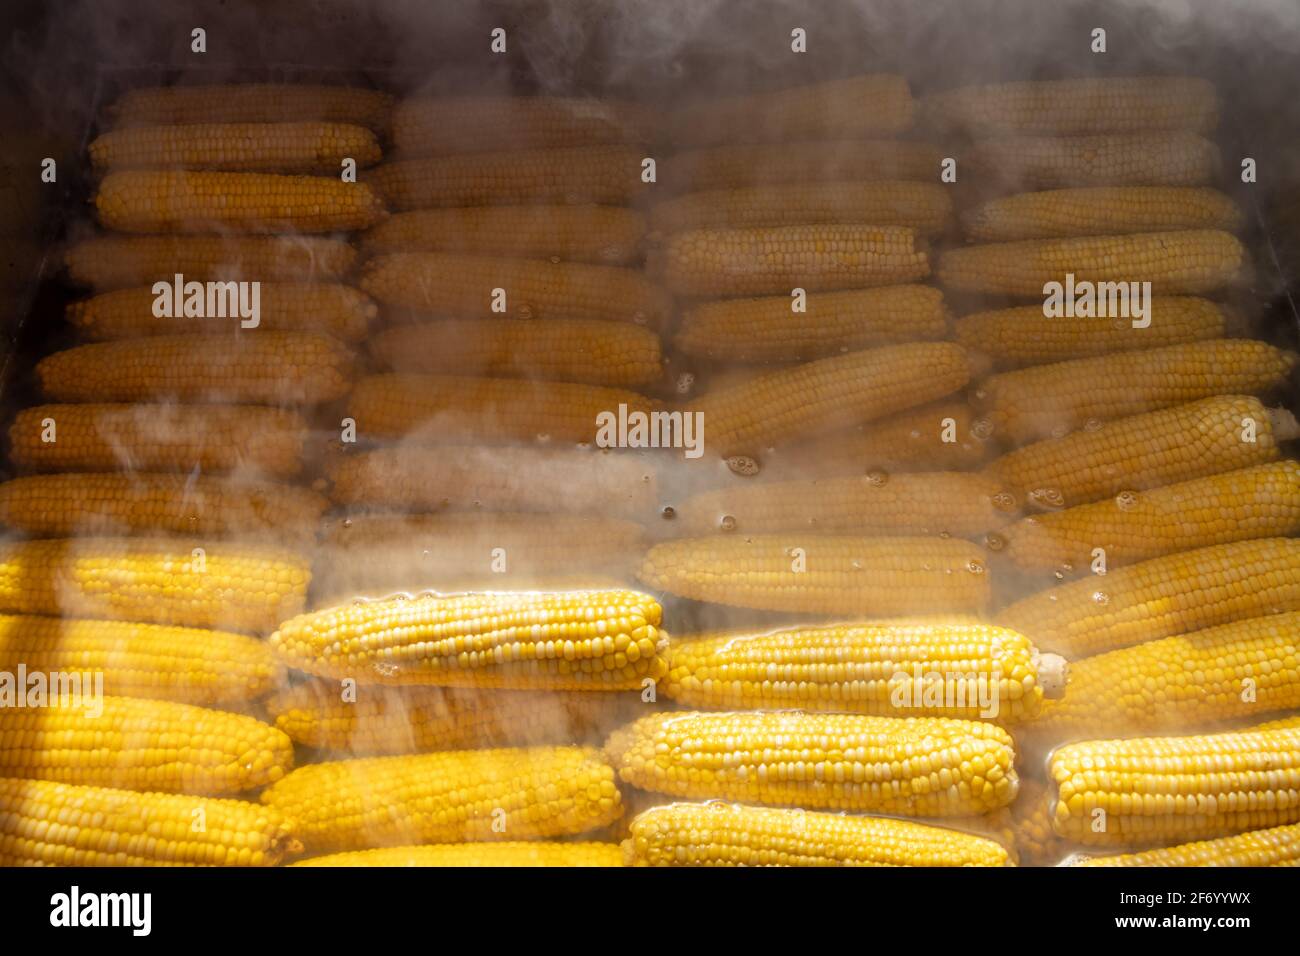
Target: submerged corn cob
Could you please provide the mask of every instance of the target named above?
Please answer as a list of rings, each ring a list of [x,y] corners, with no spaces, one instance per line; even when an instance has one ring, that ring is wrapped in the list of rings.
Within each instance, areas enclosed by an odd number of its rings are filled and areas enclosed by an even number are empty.
[[[896,819],[712,803],[677,803],[648,810],[633,820],[622,851],[627,866],[1009,866],[1007,850],[996,842],[967,833]]]
[[[789,532],[781,535],[717,536],[664,542],[649,549],[638,575],[647,585],[686,598],[754,609],[821,614],[906,615],[924,607],[933,613],[979,611],[988,603],[989,591],[984,550],[966,541],[940,538],[867,538]]]
[[[1219,167],[1219,153],[1212,141],[1188,132],[1141,132],[1075,136],[1002,138],[976,143],[970,160],[980,178],[991,178],[1016,190],[1036,190],[1066,187],[1136,186],[1191,186],[1211,183]]]
[[[699,190],[742,188],[766,184],[836,181],[930,180],[940,168],[944,153],[934,144],[906,140],[881,139],[877,140],[825,141],[783,143],[778,150],[765,145],[729,145],[679,152],[665,160],[662,168],[669,185],[674,189]]]
[[[336,849],[345,850],[439,842],[525,840],[586,832],[618,819],[623,810],[612,767],[592,748],[543,747],[458,751],[328,762],[300,767],[262,793],[262,802],[295,821],[295,832],[311,850]]]
[[[1020,866],[1054,866],[1065,854],[1065,844],[1056,834],[1052,826],[1051,801],[1046,783],[1035,777],[1021,777],[1019,791],[1015,801],[1008,811],[1011,840]]]
[[[253,803],[229,799],[198,799],[188,796],[70,785],[42,780],[0,779],[0,866],[275,866],[302,849],[292,835],[292,825],[277,812]],[[195,827],[197,809],[202,811],[203,826]]]
[[[297,121],[306,119],[358,124],[381,131],[389,125],[392,108],[392,95],[375,90],[324,85],[294,84],[230,84],[138,88],[126,91],[110,110],[118,126],[162,126],[198,123],[267,123]]]
[[[569,843],[533,841],[487,844],[471,843],[447,844],[386,848],[339,853],[312,858],[291,865],[305,867],[418,867],[453,868],[476,867],[621,867],[623,856],[620,847],[615,843],[575,842]]]
[[[962,215],[963,230],[967,238],[980,242],[994,242],[1191,229],[1212,229],[1236,232],[1244,226],[1243,210],[1231,199],[1217,190],[1201,187],[1138,187],[1079,188],[1027,193],[995,198]]]
[[[361,126],[318,122],[286,122],[278,123],[194,123],[120,129],[103,133],[87,147],[93,165],[100,170],[159,167],[178,167],[240,171],[338,174],[345,159],[352,159],[359,168],[372,165],[381,160],[381,149],[373,132]]]
[[[1199,866],[1268,867],[1300,865],[1300,823],[1245,832],[1234,836],[1112,856],[1088,857],[1074,861],[1070,865],[1088,867],[1184,867]]]
[[[818,809],[856,810],[908,816],[948,817],[978,815],[1006,806],[1014,799],[1017,785],[1012,739],[1005,730],[988,723],[927,717],[909,718],[787,712],[743,712],[727,713],[673,712],[649,715],[615,732],[606,745],[606,753],[617,768],[620,780],[633,786],[690,799],[721,799]]]

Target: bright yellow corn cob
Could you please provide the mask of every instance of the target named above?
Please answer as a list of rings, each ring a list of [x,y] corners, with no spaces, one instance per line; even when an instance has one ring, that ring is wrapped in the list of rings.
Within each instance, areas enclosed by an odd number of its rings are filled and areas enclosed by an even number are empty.
[[[1093,423],[1158,410],[1217,395],[1248,395],[1264,393],[1281,385],[1297,361],[1295,354],[1258,341],[1239,339],[1217,339],[1083,359],[1001,373],[984,380],[975,395],[977,403],[992,418],[999,433],[1018,443],[1064,434]]]
[[[130,402],[166,398],[204,402],[235,401],[274,404],[310,404],[332,401],[348,393],[353,355],[345,347],[328,336],[307,332],[252,331],[235,339],[226,334],[158,336],[85,345],[48,355],[36,365],[44,392],[56,401],[81,402],[123,401]]]
[[[1104,549],[1107,566],[1116,566],[1194,548],[1255,538],[1289,535],[1300,532],[1300,462],[1286,460],[1190,480],[1139,492],[1122,490],[1115,498],[1022,519],[1004,529],[1006,558],[1024,571],[1088,567],[1095,549]]]
[[[817,809],[855,810],[909,816],[951,817],[983,814],[1007,805],[1015,798],[1017,784],[1012,740],[1005,730],[989,723],[928,717],[906,718],[788,712],[663,712],[646,716],[613,733],[605,748],[623,783],[688,799],[720,799]]]
[[[1193,866],[1238,867],[1300,866],[1300,823],[1246,832],[1233,836],[1126,854],[1085,858],[1072,862],[1072,866],[1095,867],[1189,867]]]
[[[280,779],[293,765],[293,745],[286,734],[252,717],[170,701],[92,695],[92,688],[84,688],[81,695],[52,693],[42,706],[0,708],[0,776],[50,780],[79,785],[116,787],[135,791],[227,795],[258,788]]]
[[[853,224],[825,224],[719,229],[701,229],[676,234],[667,243],[664,255],[664,279],[673,292],[685,296],[725,296],[787,294],[796,287],[812,291],[848,289],[912,282],[926,277],[930,270],[927,244],[906,227]]]
[[[288,822],[277,812],[253,803],[229,799],[198,799],[187,796],[70,785],[42,780],[0,779],[0,866],[275,866],[301,849]],[[201,810],[203,826],[195,825]]]
[[[663,177],[672,188],[680,190],[703,190],[744,188],[766,184],[841,181],[871,182],[885,180],[931,181],[938,171],[944,154],[937,146],[923,142],[887,139],[871,140],[795,142],[782,144],[778,150],[766,145],[729,145],[679,152],[665,160],[661,167]]]
[[[623,856],[620,847],[615,843],[575,842],[570,843],[533,841],[523,842],[445,844],[388,848],[338,853],[313,858],[291,865],[307,867],[415,867],[454,868],[477,867],[621,867]]]
[[[363,240],[366,251],[372,255],[399,252],[438,252],[484,256],[488,255],[543,259],[557,259],[608,265],[624,265],[636,256],[646,229],[645,216],[633,210],[608,206],[585,205],[567,206],[552,205],[451,208],[398,213],[365,233]]]
[[[430,323],[395,326],[370,339],[371,352],[385,367],[396,371],[536,379],[613,386],[638,386],[656,382],[664,375],[659,337],[654,332],[631,324],[587,319],[551,319],[544,321],[516,319],[448,319]]]
[[[318,122],[285,122],[281,123],[227,123],[170,125],[112,130],[97,137],[87,148],[93,164],[99,170],[159,167],[288,173],[318,173],[338,175],[344,159],[353,159],[358,167],[370,166],[381,160],[381,149],[373,132],[361,126]]]
[[[1242,210],[1232,199],[1217,190],[1201,187],[1144,187],[1139,186],[1065,189],[1020,194],[993,199],[962,214],[965,237],[978,242],[993,242],[1192,229],[1211,229],[1236,232],[1245,225]]]
[[[989,590],[984,550],[963,540],[919,537],[903,538],[869,538],[792,532],[779,535],[717,536],[664,542],[653,547],[646,555],[638,575],[645,584],[686,598],[754,609],[821,614],[905,615],[925,611],[934,613],[978,611],[988,602]]]
[[[1209,184],[1215,177],[1219,164],[1219,153],[1212,141],[1188,132],[1140,132],[1076,136],[1001,138],[979,142],[972,150],[971,163],[980,179],[1008,184],[1013,190],[1037,190],[1064,187],[1121,186],[1188,186]]]
[[[1037,777],[1021,776],[1017,799],[1007,811],[1012,841],[1020,866],[1054,866],[1066,855],[1066,845],[1056,834],[1052,826],[1051,801],[1047,786]]]
[[[873,289],[811,294],[806,301],[807,311],[795,313],[790,295],[702,303],[685,312],[674,339],[674,347],[689,355],[729,362],[783,362],[814,359],[854,349],[947,337],[948,314],[939,290],[921,285],[903,285]]]
[[[1009,866],[1007,850],[994,841],[962,832],[897,819],[712,803],[678,803],[653,808],[633,819],[623,851],[626,866]]]
[[[0,615],[0,668],[13,673],[20,664],[30,672],[100,672],[105,674],[105,689],[111,694],[203,705],[241,702],[268,694],[283,678],[283,670],[264,641],[227,632],[99,620],[70,620],[48,617]]]
[[[1058,747],[1049,758],[1053,823],[1057,833],[1082,844],[1112,846],[1186,841],[1222,836],[1237,832],[1300,822],[1300,728],[1188,736],[1093,740]]]
[[[302,766],[262,793],[262,802],[295,821],[295,832],[311,850],[345,850],[439,842],[525,840],[586,832],[618,819],[623,810],[613,770],[594,749],[576,746],[458,751],[328,762]]]
[[[377,307],[365,294],[352,287],[335,283],[264,283],[260,285],[259,328],[271,331],[308,331],[325,333],[346,342],[355,342],[364,338],[370,321],[377,315]],[[231,332],[243,322],[235,308],[226,308],[226,316],[220,319],[154,316],[153,305],[157,298],[151,287],[137,287],[108,292],[70,304],[65,312],[68,320],[87,341],[103,341],[186,332]],[[224,309],[230,300],[220,297],[217,304]]]
[[[101,223],[108,229],[136,233],[207,233],[228,229],[248,233],[324,233],[367,228],[385,216],[384,205],[368,185],[325,176],[288,176],[258,173],[151,170],[129,170],[111,173],[100,184],[95,201]]]
[[[267,123],[297,121],[306,119],[358,124],[382,131],[390,124],[393,101],[391,95],[375,90],[323,85],[295,84],[233,84],[136,88],[126,91],[111,109],[117,126],[172,125],[198,123]]]
[[[302,608],[310,575],[308,562],[299,555],[279,549],[246,545],[205,543],[201,546],[174,539],[89,538],[12,542],[0,545],[0,610],[18,613],[81,616],[267,633]]]
[[[256,406],[183,406],[172,404],[47,404],[19,411],[9,431],[11,458],[17,465],[34,470],[104,470],[118,468],[134,470],[227,472],[234,471],[258,476],[290,478],[300,473],[307,423],[296,412]]]

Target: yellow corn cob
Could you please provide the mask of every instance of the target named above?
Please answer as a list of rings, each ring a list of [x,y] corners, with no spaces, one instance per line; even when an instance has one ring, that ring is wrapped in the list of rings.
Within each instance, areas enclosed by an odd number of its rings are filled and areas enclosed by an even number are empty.
[[[642,180],[643,152],[619,147],[585,147],[562,149],[526,150],[458,155],[382,163],[363,176],[396,212],[416,209],[547,203],[570,205],[592,204],[629,205],[648,187]]]
[[[712,803],[678,803],[653,808],[633,819],[623,851],[626,866],[1009,866],[1007,850],[994,841],[962,832],[896,819]]]
[[[1056,748],[1049,760],[1053,823],[1057,833],[1081,844],[1110,846],[1187,841],[1227,835],[1237,832],[1300,822],[1300,728],[1190,736],[1091,740]]]
[[[1070,864],[1086,867],[1179,867],[1202,866],[1263,867],[1300,866],[1300,823],[1246,832],[1233,836],[1126,854],[1084,858]]]
[[[553,319],[538,321],[515,319],[449,319],[431,323],[397,326],[383,331],[369,341],[372,353],[384,366],[395,371],[537,379],[614,386],[639,386],[659,381],[663,373],[659,336],[653,332],[630,324],[586,319]]]
[[[491,255],[541,259],[557,259],[609,265],[626,264],[636,256],[647,227],[642,213],[617,207],[589,205],[553,206],[514,206],[435,209],[399,213],[367,231],[363,238],[365,250],[372,255],[399,252],[438,252],[474,255]]]
[[[756,453],[768,444],[804,437],[879,418],[941,398],[965,386],[971,371],[965,351],[952,343],[938,342],[889,346],[842,355],[764,374],[745,384],[703,396],[692,408],[703,416],[706,445],[721,455]]]
[[[265,642],[244,635],[187,628],[98,620],[69,620],[47,617],[0,615],[0,668],[12,673],[22,664],[30,672],[99,672],[105,674],[105,690],[117,695],[211,705],[249,700],[266,694],[283,679],[283,671]]]
[[[259,328],[271,331],[309,331],[325,333],[346,342],[355,342],[365,338],[368,325],[377,313],[377,307],[365,294],[349,286],[332,283],[278,283],[264,282],[260,284]],[[134,287],[105,293],[69,304],[66,318],[86,340],[103,341],[186,332],[223,332],[241,326],[243,321],[232,301],[222,296],[217,301],[218,308],[227,308],[224,318],[157,317],[153,313],[153,305],[157,298],[151,287]]]
[[[988,602],[989,588],[984,550],[964,540],[933,538],[869,538],[792,532],[778,535],[718,536],[670,541],[654,546],[646,555],[638,575],[645,584],[686,598],[754,609],[821,614],[905,615],[922,611],[937,613],[978,611]]]
[[[136,88],[125,92],[111,109],[117,126],[207,123],[267,123],[296,121],[306,119],[358,124],[377,130],[386,129],[391,119],[392,97],[380,91],[339,86],[297,84],[235,84]]]
[[[330,854],[291,864],[306,867],[425,867],[448,868],[481,867],[621,867],[623,857],[620,847],[613,843],[579,842],[568,843],[533,841],[525,842],[447,844],[386,848]]]
[[[206,233],[227,229],[249,233],[271,233],[288,232],[323,233],[366,228],[384,218],[384,206],[368,185],[325,176],[288,176],[258,173],[148,170],[129,170],[111,173],[100,184],[95,201],[101,223],[108,229],[137,233]]]
[[[1217,339],[1069,361],[997,374],[983,381],[975,395],[977,403],[993,419],[1000,434],[1018,443],[1055,436],[1098,422],[1163,409],[1216,395],[1248,395],[1264,393],[1281,385],[1296,362],[1296,355],[1259,341],[1240,339]]]
[[[1249,539],[1300,533],[1300,463],[1288,459],[1141,491],[1122,491],[1112,499],[1025,518],[1004,529],[1006,557],[1021,570],[1087,568],[1095,549],[1104,549],[1107,566],[1116,566],[1194,548]]]
[[[337,849],[344,850],[438,842],[524,840],[587,832],[617,819],[623,810],[613,771],[596,750],[575,746],[440,752],[414,756],[381,757],[320,763],[301,767],[262,793],[262,802],[295,821],[295,832],[311,850]]]
[[[36,365],[44,392],[55,400],[72,402],[137,401],[165,398],[205,402],[236,401],[275,404],[311,404],[336,400],[346,394],[350,384],[352,355],[344,346],[328,336],[307,332],[252,331],[233,340],[229,335],[168,335],[86,345],[51,354]]]
[[[0,779],[0,866],[274,866],[301,849],[287,821],[278,812],[252,803],[228,799],[198,799],[186,796],[71,785],[39,780]],[[203,827],[194,825],[201,809]]]
[[[993,242],[1192,229],[1211,229],[1235,232],[1244,227],[1244,214],[1236,203],[1218,190],[1201,187],[1151,187],[1078,188],[1026,193],[993,199],[963,214],[962,221],[966,238],[980,242]]]
[[[344,241],[319,237],[289,236],[108,236],[79,241],[66,252],[65,260],[70,277],[76,282],[103,290],[150,284],[180,272],[189,280],[203,281],[247,278],[262,281],[335,281],[351,272],[356,262],[357,251]]]
[[[668,241],[664,255],[664,279],[673,292],[686,296],[722,296],[787,294],[796,287],[812,291],[847,289],[911,282],[926,277],[930,271],[927,244],[906,227],[853,224],[826,224],[720,229],[699,229],[676,234]]]
[[[952,817],[983,814],[1007,805],[1015,798],[1017,784],[1012,740],[1005,730],[988,723],[927,717],[906,718],[788,712],[743,712],[727,713],[673,712],[648,715],[613,733],[605,749],[623,783],[688,799],[720,799],[817,809],[866,811],[908,816]]]
[[[728,145],[705,149],[682,151],[665,160],[661,167],[662,175],[673,189],[700,190],[742,188],[766,184],[834,181],[931,180],[938,172],[944,154],[937,146],[922,142],[881,139],[867,140],[783,143],[778,150],[766,145]]]
[[[81,616],[269,633],[283,619],[301,610],[310,576],[308,562],[290,551],[246,545],[206,543],[200,546],[173,539],[90,538],[12,542],[0,545],[0,610],[18,613]]]
[[[9,431],[11,458],[17,465],[34,470],[103,470],[121,467],[129,470],[231,472],[291,479],[300,472],[307,424],[296,412],[255,406],[181,406],[173,404],[47,404],[19,411]]]
[[[676,333],[673,346],[686,354],[729,362],[785,362],[818,358],[854,349],[947,337],[948,314],[939,290],[921,285],[902,285],[875,289],[820,293],[807,297],[806,312],[794,313],[790,295],[701,303],[685,313]]]
[[[1006,725],[1035,717],[1041,707],[1045,691],[1053,695],[1064,683],[1064,661],[1053,656],[1044,659],[1024,636],[1009,630],[980,624],[910,623],[867,623],[814,627],[796,627],[770,632],[725,631],[671,644],[663,693],[676,702],[695,708],[795,709],[897,716],[939,716],[973,719],[990,718]]]
[[[1214,144],[1201,136],[1185,132],[1140,132],[1058,137],[1019,137],[981,141],[972,150],[971,163],[980,179],[1003,183],[1015,190],[1037,190],[1064,187],[1121,186],[1189,186],[1209,184],[1216,175],[1220,156]]]
[[[936,236],[949,229],[953,205],[945,188],[937,183],[887,180],[876,182],[837,182],[781,184],[691,193],[654,205],[650,219],[651,228],[666,233],[696,229],[799,225],[803,224],[866,223],[882,226],[907,226],[921,236]]]
[[[1024,866],[1051,866],[1057,864],[1066,854],[1066,845],[1056,834],[1052,826],[1051,801],[1047,786],[1039,778],[1021,776],[1017,798],[1008,811],[1011,840],[1018,858],[1018,864]]]
[[[171,701],[92,695],[90,687],[81,691],[85,696],[58,693],[52,690],[50,698],[40,706],[0,708],[0,776],[51,780],[71,784],[115,787],[137,791],[227,795],[261,787],[282,778],[293,764],[293,744],[285,734],[251,717]]]
[[[170,125],[112,130],[97,137],[88,148],[93,165],[100,170],[159,167],[290,173],[318,173],[338,175],[344,159],[352,159],[359,168],[372,165],[380,161],[382,152],[374,133],[362,126],[317,122],[285,122],[281,123],[226,123]]]
[[[671,136],[675,143],[699,146],[733,143],[780,142],[785,140],[866,137],[897,134],[912,125],[914,103],[905,77],[891,74],[868,74],[771,92],[700,101],[678,110],[670,118]]]

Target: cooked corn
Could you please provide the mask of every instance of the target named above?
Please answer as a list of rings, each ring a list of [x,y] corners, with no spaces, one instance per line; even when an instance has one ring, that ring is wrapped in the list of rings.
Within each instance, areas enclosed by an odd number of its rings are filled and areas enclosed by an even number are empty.
[[[931,181],[938,174],[944,154],[936,145],[924,142],[888,139],[868,140],[796,142],[782,144],[778,150],[766,145],[730,145],[678,152],[663,162],[664,177],[672,188],[682,190],[702,190],[744,188],[766,184],[835,181],[874,182],[884,180]]]
[[[340,853],[311,858],[291,865],[307,867],[419,867],[453,868],[476,867],[622,867],[622,850],[614,843],[577,842],[567,843],[534,841],[523,842],[446,844],[375,849]]]
[[[1008,810],[1012,841],[1020,866],[1051,866],[1057,863],[1066,855],[1065,844],[1056,834],[1052,826],[1051,801],[1047,786],[1036,777],[1021,777],[1019,791],[1016,800]]]
[[[1064,187],[1137,186],[1189,186],[1210,184],[1219,169],[1219,151],[1209,139],[1188,132],[1140,132],[1077,136],[1000,138],[978,142],[971,151],[970,163],[979,179],[1003,183],[1015,190],[1037,190]]]
[[[373,165],[381,160],[381,149],[373,132],[361,126],[333,123],[297,121],[277,123],[193,123],[119,129],[105,132],[90,143],[88,151],[94,167],[101,170],[160,167],[287,173],[318,173],[339,175],[344,159],[354,160],[358,168]]]
[[[1267,867],[1300,865],[1300,823],[1246,832],[1233,836],[1126,854],[1085,858],[1070,865],[1089,867],[1179,867],[1200,866]]]
[[[1238,232],[1245,224],[1242,209],[1224,193],[1206,187],[1125,187],[1121,186],[1054,190],[1019,194],[992,199],[964,213],[961,220],[966,238],[980,242],[994,242],[1193,229],[1211,229]]]
[[[138,88],[126,91],[110,110],[118,126],[149,125],[173,125],[197,123],[273,123],[307,119],[360,124],[376,130],[386,130],[391,118],[392,96],[381,91],[340,86],[297,84],[230,84]]]

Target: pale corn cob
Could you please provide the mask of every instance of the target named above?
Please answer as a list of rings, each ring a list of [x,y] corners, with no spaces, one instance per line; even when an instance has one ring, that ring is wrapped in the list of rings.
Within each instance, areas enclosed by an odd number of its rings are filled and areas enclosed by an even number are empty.
[[[1201,187],[1144,187],[1138,186],[1065,189],[1020,194],[992,199],[962,214],[963,231],[968,239],[980,242],[992,242],[1193,229],[1240,230],[1245,222],[1242,210],[1232,199],[1217,190]]]
[[[22,779],[0,779],[0,866],[150,866],[275,866],[302,848],[292,835],[292,826],[278,812],[256,804],[234,799],[197,799],[193,796],[150,793]],[[203,827],[195,827],[196,811],[202,811]]]
[[[9,430],[11,460],[31,470],[102,470],[122,468],[132,471],[171,471],[238,472],[267,477],[290,478],[300,473],[307,425],[299,414],[286,410],[254,406],[230,405],[183,406],[174,404],[47,404],[20,410]]]
[[[370,340],[370,350],[383,366],[393,371],[535,379],[612,386],[641,386],[656,382],[664,375],[659,337],[652,331],[631,324],[587,319],[553,319],[540,321],[517,319],[448,319],[430,323],[401,325],[382,331]]]
[[[82,616],[267,633],[302,608],[310,575],[308,562],[299,555],[279,549],[232,544],[206,543],[200,546],[173,539],[88,538],[12,542],[0,545],[0,609],[17,613]]]
[[[381,149],[373,132],[361,126],[318,122],[285,122],[281,123],[193,123],[112,130],[98,136],[87,148],[93,164],[99,170],[160,167],[238,171],[339,174],[343,160],[352,159],[359,168],[372,165],[381,160]]]
[[[783,362],[814,359],[854,349],[947,337],[948,313],[939,290],[921,285],[903,285],[872,289],[810,294],[806,301],[806,312],[794,312],[790,295],[699,303],[683,315],[673,342],[676,349],[689,355],[729,362]]]
[[[947,817],[985,814],[1011,803],[1017,787],[1012,739],[1004,729],[982,722],[925,717],[905,718],[789,712],[653,713],[613,733],[604,750],[625,784],[688,799],[720,799],[817,809],[853,810],[910,816]]]
[[[100,620],[74,620],[48,617],[0,615],[0,667],[13,673],[20,664],[30,672],[105,673],[105,691],[117,695],[208,705],[235,703],[263,696],[284,679],[283,671],[265,642],[245,635],[197,629]]]
[[[1184,132],[1143,132],[1057,137],[1019,137],[980,141],[972,150],[971,163],[981,180],[992,179],[1018,191],[1073,187],[1128,186],[1189,186],[1209,184],[1215,177],[1219,164],[1219,152],[1212,142],[1201,136]]]
[[[275,404],[311,404],[332,401],[348,393],[353,355],[342,344],[327,336],[309,332],[252,331],[236,338],[225,334],[157,336],[84,345],[51,354],[36,364],[44,393],[58,402],[132,402],[166,398],[203,402],[241,402]]]
[[[695,230],[674,234],[667,243],[664,254],[664,278],[671,291],[684,296],[725,296],[787,294],[794,288],[821,291],[899,284],[925,278],[930,272],[928,245],[907,227],[852,224],[826,224]]]
[[[1036,777],[1021,776],[1018,797],[1008,810],[1011,839],[1020,866],[1051,866],[1057,864],[1066,854],[1066,845],[1056,834],[1052,826],[1051,801],[1046,783]]]
[[[364,233],[363,248],[371,255],[398,252],[439,252],[469,255],[490,255],[540,259],[555,259],[620,266],[635,258],[646,230],[645,216],[636,211],[617,207],[590,205],[559,206],[476,207],[422,210],[396,214]]]
[[[1070,862],[1072,866],[1095,867],[1190,867],[1194,866],[1237,867],[1261,867],[1300,866],[1300,823],[1250,831],[1232,836],[1125,854],[1084,858]]]
[[[531,260],[448,255],[440,253],[406,253],[381,256],[369,262],[360,286],[383,304],[428,314],[469,318],[576,318],[622,320],[656,327],[672,313],[672,298],[640,272],[616,267]],[[494,289],[505,290],[504,312],[494,310]]]
[[[110,173],[99,185],[95,200],[100,221],[107,229],[135,233],[210,233],[228,229],[242,233],[326,233],[367,228],[382,219],[386,213],[383,204],[368,185],[325,176],[292,176],[256,173],[173,170],[128,170]]]
[[[1300,463],[1288,459],[1140,491],[1122,491],[1112,499],[1027,517],[1003,529],[1006,556],[1016,567],[1026,571],[1088,567],[1095,549],[1103,549],[1108,567],[1206,546],[1256,538],[1290,535],[1300,532]]]
[[[623,850],[625,865],[640,866],[1009,866],[1007,850],[992,840],[954,830],[895,819],[713,803],[679,803],[653,808],[633,819]]]
[[[1262,342],[1242,339],[1215,339],[1038,366],[994,375],[984,380],[975,394],[977,405],[988,414],[1000,434],[1017,443],[1061,435],[1093,423],[1167,408],[1217,395],[1251,395],[1264,393],[1280,386],[1296,363],[1296,355]]]
[[[753,609],[820,614],[904,615],[924,610],[935,613],[981,611],[990,596],[984,550],[963,540],[919,537],[903,538],[869,538],[793,532],[777,535],[717,536],[663,542],[649,549],[638,575],[647,585],[685,598]]]
[[[359,124],[381,132],[389,126],[393,102],[391,95],[375,90],[324,85],[294,84],[229,84],[138,88],[126,91],[110,110],[117,126],[144,125],[148,126],[199,123],[267,123],[297,121],[306,119]]]
[[[676,153],[663,162],[664,177],[672,188],[682,190],[701,190],[743,188],[765,184],[833,181],[932,180],[940,169],[943,153],[938,147],[929,143],[887,139],[868,140],[783,143],[778,150],[766,145],[728,145]]]
[[[319,763],[298,768],[261,793],[262,802],[295,821],[295,833],[312,850],[336,849],[345,850],[439,842],[524,840],[586,832],[609,823],[623,814],[613,770],[594,749],[575,746],[442,752]]]
[[[113,787],[149,792],[187,793],[220,796],[259,788],[282,778],[293,765],[293,745],[286,734],[252,717],[170,701],[94,695],[89,687],[79,695],[53,693],[41,707],[0,708],[0,776],[50,780],[70,784]]]
[[[1057,362],[1116,352],[1157,348],[1175,344],[1221,338],[1228,334],[1228,319],[1223,307],[1206,299],[1184,296],[1153,296],[1146,304],[1148,311],[1145,320],[1134,317],[1045,317],[1041,305],[1020,306],[974,313],[958,319],[954,327],[956,341],[969,349],[993,359],[1000,367],[1016,367]],[[1135,321],[1149,321],[1149,326],[1133,326]]]
[[[235,285],[230,283],[230,296],[218,294],[214,304],[226,313],[219,318],[160,317],[153,315],[153,305],[157,298],[151,287],[138,287],[113,291],[71,303],[65,312],[68,320],[87,341],[105,341],[194,331],[201,332],[233,331],[245,322],[238,311]],[[310,331],[328,334],[344,342],[355,342],[365,338],[368,326],[377,313],[377,306],[360,290],[338,283],[282,283],[262,282],[260,286],[258,328],[270,331]]]
[[[290,865],[305,867],[433,867],[438,868],[515,867],[585,867],[590,868],[621,867],[623,856],[620,847],[615,843],[530,841],[488,844],[476,843],[441,844],[364,850],[325,855],[298,862]]]

